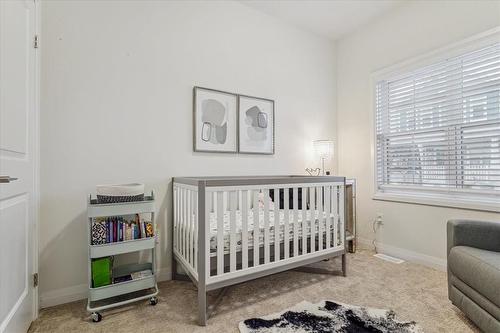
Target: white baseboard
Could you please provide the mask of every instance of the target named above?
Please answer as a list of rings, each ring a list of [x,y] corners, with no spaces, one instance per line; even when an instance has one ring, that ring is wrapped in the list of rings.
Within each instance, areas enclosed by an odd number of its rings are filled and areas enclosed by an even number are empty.
[[[86,299],[88,294],[88,285],[86,284],[79,285],[42,292],[40,295],[40,308],[45,308],[76,301]],[[169,280],[172,278],[171,270],[166,268],[162,268],[157,271],[157,281],[159,282]]]
[[[87,283],[79,285],[42,292],[40,295],[40,308],[51,307],[57,305],[76,301],[87,298],[88,287]]]
[[[378,252],[406,260],[407,261],[421,264],[425,266],[430,267],[442,271],[446,271],[447,267],[446,260],[405,249],[396,247],[394,246],[377,242],[377,248]],[[358,243],[363,247],[373,249],[372,240],[367,239],[358,237]]]

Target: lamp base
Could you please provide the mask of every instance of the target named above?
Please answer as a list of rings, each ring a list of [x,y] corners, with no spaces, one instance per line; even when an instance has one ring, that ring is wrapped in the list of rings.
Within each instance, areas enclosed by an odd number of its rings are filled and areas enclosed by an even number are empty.
[[[319,168],[306,168],[305,171],[311,176],[319,176],[321,172],[321,169]]]

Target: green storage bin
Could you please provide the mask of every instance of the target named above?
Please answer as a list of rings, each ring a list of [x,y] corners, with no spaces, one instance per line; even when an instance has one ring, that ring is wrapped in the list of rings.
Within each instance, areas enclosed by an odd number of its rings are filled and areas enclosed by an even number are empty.
[[[92,283],[94,288],[105,286],[111,284],[112,278],[112,257],[103,257],[105,258],[100,258],[92,260]]]

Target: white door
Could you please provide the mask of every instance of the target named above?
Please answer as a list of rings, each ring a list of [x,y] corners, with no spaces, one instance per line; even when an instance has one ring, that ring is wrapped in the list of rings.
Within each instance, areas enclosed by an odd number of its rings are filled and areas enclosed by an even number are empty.
[[[26,332],[37,310],[33,279],[36,242],[35,224],[37,211],[36,206],[35,186],[37,162],[37,116],[36,53],[34,46],[34,38],[36,30],[35,0],[0,0],[0,332]]]

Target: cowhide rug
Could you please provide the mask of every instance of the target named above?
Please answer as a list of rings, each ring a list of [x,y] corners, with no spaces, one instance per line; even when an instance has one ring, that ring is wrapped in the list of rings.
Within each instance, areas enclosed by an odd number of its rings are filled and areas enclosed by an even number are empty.
[[[309,303],[304,301],[294,306],[279,313],[273,314],[259,318],[252,318],[240,322],[239,327],[241,333],[282,333],[286,332],[301,333],[328,333],[332,332],[353,333],[366,333],[370,332],[383,333],[389,332],[408,333],[423,332],[415,322],[404,322],[395,320],[395,313],[390,310],[379,309],[356,306],[328,301],[322,301],[316,304]]]

